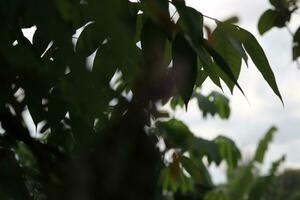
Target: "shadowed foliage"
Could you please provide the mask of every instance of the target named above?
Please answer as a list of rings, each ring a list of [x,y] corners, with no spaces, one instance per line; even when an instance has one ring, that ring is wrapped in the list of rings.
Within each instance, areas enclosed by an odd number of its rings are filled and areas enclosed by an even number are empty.
[[[224,161],[230,170],[237,169],[241,155],[234,142],[228,138],[220,136],[213,140],[196,137],[183,122],[169,116],[169,112],[163,111],[162,105],[167,105],[174,110],[178,107],[188,107],[188,103],[193,97],[197,102],[204,117],[211,115],[226,119],[230,116],[229,100],[222,94],[215,92],[205,95],[199,92],[203,83],[209,78],[220,88],[223,80],[231,91],[236,87],[244,94],[238,80],[243,58],[246,63],[249,56],[276,95],[282,100],[275,78],[264,52],[252,34],[229,21],[223,22],[216,20],[217,28],[210,32],[204,28],[202,13],[185,5],[184,0],[142,0],[136,3],[124,0],[53,0],[49,1],[31,0],[0,0],[0,120],[1,124],[0,145],[0,200],[45,199],[57,200],[64,199],[80,200],[105,199],[143,199],[147,200],[164,199],[203,199],[207,193],[216,188],[206,167],[212,163],[219,165]],[[240,199],[249,188],[238,189],[242,178],[247,178],[251,169],[250,163],[231,185],[234,189],[227,196],[219,192],[210,195],[204,199]],[[32,41],[23,33],[26,28],[35,29]],[[257,160],[262,161],[266,147],[261,147]],[[266,139],[262,145],[267,145],[270,139]],[[27,122],[32,119],[32,124]]]

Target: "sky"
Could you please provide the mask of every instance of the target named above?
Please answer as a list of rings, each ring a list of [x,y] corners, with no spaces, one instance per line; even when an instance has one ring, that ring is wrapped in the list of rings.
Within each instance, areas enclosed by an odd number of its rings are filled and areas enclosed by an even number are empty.
[[[260,37],[257,31],[257,23],[259,18],[264,11],[270,7],[268,0],[254,0],[250,1],[230,0],[211,0],[207,1],[193,0],[187,0],[187,5],[194,7],[201,12],[206,15],[220,20],[228,18],[234,15],[238,16],[240,20],[239,25],[254,34],[265,51],[276,77],[278,85],[284,100],[284,106],[263,79],[261,75],[254,65],[251,62],[248,69],[243,65],[239,81],[249,101],[236,89],[232,96],[229,91],[225,89],[225,94],[230,98],[231,116],[229,120],[224,121],[217,117],[204,120],[201,113],[198,108],[196,101],[191,101],[188,106],[188,110],[179,110],[175,112],[175,117],[185,122],[196,135],[208,139],[212,139],[219,135],[225,135],[233,139],[240,148],[245,159],[250,158],[253,154],[259,140],[271,126],[275,125],[279,130],[276,134],[274,140],[270,146],[266,156],[265,163],[262,167],[262,171],[266,171],[272,162],[283,155],[287,158],[282,168],[300,168],[300,155],[299,151],[300,139],[300,92],[298,92],[300,87],[300,72],[295,63],[292,63],[292,39],[286,29],[273,29],[262,37]],[[225,181],[224,166],[219,167],[211,166],[210,171],[212,172],[213,180],[217,183]],[[210,82],[206,81],[201,91],[206,94],[213,90],[221,91]],[[34,29],[23,30],[28,37],[32,37]],[[294,31],[300,24],[291,24],[290,28]],[[300,21],[300,16],[291,19],[295,22]],[[26,117],[27,124],[31,125],[30,118]],[[207,23],[214,23],[210,20],[206,20]],[[35,128],[31,126],[32,132]]]
[[[250,1],[230,0],[224,0],[220,1],[216,0],[203,1],[195,0],[187,0],[187,5],[194,7],[205,15],[216,18],[220,20],[228,18],[234,15],[238,16],[240,20],[238,25],[248,30],[254,34],[265,51],[274,72],[280,90],[284,100],[284,107],[270,88],[254,65],[251,62],[248,69],[243,65],[239,81],[249,101],[249,103],[237,89],[232,96],[229,91],[225,89],[225,94],[230,98],[231,114],[230,119],[225,121],[215,117],[211,117],[206,120],[203,119],[195,100],[189,103],[187,113],[183,110],[178,110],[175,114],[176,117],[184,121],[196,135],[208,139],[212,139],[219,135],[226,135],[233,139],[240,148],[245,159],[250,158],[253,154],[256,148],[257,143],[269,128],[274,125],[279,129],[273,141],[268,150],[262,170],[263,173],[268,169],[271,163],[283,155],[286,155],[286,160],[281,169],[300,167],[300,156],[299,152],[300,138],[300,94],[299,90],[300,86],[300,71],[295,63],[292,63],[292,38],[286,29],[282,29],[274,28],[262,37],[259,36],[257,29],[257,23],[259,18],[264,11],[271,7],[267,0],[254,0]],[[214,182],[223,182],[225,179],[224,170],[224,166],[217,168],[213,166],[210,168]],[[210,82],[205,81],[203,88],[203,93],[208,93],[213,90],[221,91]],[[296,16],[291,20],[299,23],[289,25],[293,31],[299,26],[300,16]]]

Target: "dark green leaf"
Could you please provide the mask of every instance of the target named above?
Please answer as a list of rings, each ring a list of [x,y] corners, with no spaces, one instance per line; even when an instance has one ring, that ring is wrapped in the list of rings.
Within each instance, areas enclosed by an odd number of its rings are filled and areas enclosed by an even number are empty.
[[[278,88],[274,74],[272,70],[265,54],[262,48],[259,44],[254,36],[249,32],[244,29],[240,28],[239,32],[243,45],[247,52],[250,56],[254,64],[255,64],[262,75],[274,92],[280,99],[283,102],[280,92]]]
[[[299,59],[297,58],[300,57],[300,26],[295,33],[293,39],[293,60]]]
[[[187,105],[193,92],[195,81],[196,83],[197,71],[197,58],[196,54],[190,46],[183,35],[179,34],[178,34],[175,39],[173,43],[172,49],[173,63],[173,69],[175,84],[179,93],[183,100],[187,108]]]
[[[91,23],[86,26],[85,26],[78,39],[76,45],[76,52],[86,57],[90,55],[99,47],[106,37],[106,36],[105,32],[98,27],[96,23]]]
[[[212,98],[213,103],[214,103],[220,117],[220,118],[224,119],[228,119],[230,115],[229,99],[223,95],[217,92],[212,92],[208,97],[208,98]]]
[[[179,13],[180,17],[178,21],[178,23],[181,27],[184,32],[186,33],[192,38],[194,42],[198,43],[202,40],[203,36],[203,18],[202,14],[193,8],[185,6],[182,6],[182,4],[175,4],[176,7]]]
[[[207,159],[209,163],[213,162],[217,165],[219,165],[220,164],[222,159],[220,154],[219,151],[218,147],[214,142],[200,138],[196,137],[194,137],[192,141],[191,139],[191,143],[190,154],[193,155],[193,158],[199,158],[196,160],[202,160],[203,157],[207,157]]]
[[[260,18],[258,24],[258,29],[260,34],[262,35],[269,30],[275,25],[276,19],[278,16],[278,12],[274,10],[268,9],[270,10],[265,11]]]
[[[156,126],[157,126],[160,135],[161,135],[166,138],[167,142],[171,144],[172,146],[176,148],[178,147],[187,148],[189,145],[190,140],[193,136],[193,134],[192,133],[184,123],[175,119],[171,119],[171,120],[164,122],[157,122]]]
[[[191,158],[185,157],[187,156],[182,156],[180,159],[181,162],[184,168],[192,177],[195,181],[196,183],[203,184],[210,187],[213,185],[211,178],[207,169],[203,163],[201,162],[197,162],[197,165]]]
[[[237,86],[244,96],[246,96],[245,95],[242,89],[238,83],[237,80],[234,75],[231,69],[226,61],[207,41],[203,40],[203,44],[206,49],[210,54],[211,55],[218,66],[236,86]]]
[[[212,34],[212,39],[213,37],[212,44],[213,48],[225,59],[229,66],[236,80],[238,79],[240,73],[241,65],[241,59],[242,57],[245,53],[242,47],[235,38],[231,36],[234,34],[231,34],[225,24],[221,25],[219,25],[214,31]],[[231,91],[232,92],[235,85],[222,70],[218,70],[219,73],[221,77],[227,85]]]
[[[230,200],[227,195],[226,195],[224,191],[216,189],[215,190],[208,192],[205,196],[204,200]]]
[[[204,70],[204,71],[213,82],[215,84],[222,89],[221,83],[220,80],[218,73],[218,68],[216,64],[213,61],[210,56],[205,49],[204,50],[202,46],[197,46],[196,49],[197,54],[199,57],[197,61],[198,61],[198,66],[201,66],[198,68],[203,68]]]
[[[43,30],[39,29],[37,29],[33,37],[33,45],[38,53],[40,54],[38,55],[42,55],[45,51],[49,44],[51,40],[46,36],[48,35],[44,33]]]

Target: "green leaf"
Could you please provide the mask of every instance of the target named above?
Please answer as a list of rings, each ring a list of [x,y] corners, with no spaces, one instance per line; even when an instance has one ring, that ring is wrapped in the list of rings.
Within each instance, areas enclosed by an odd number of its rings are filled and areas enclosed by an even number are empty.
[[[245,53],[242,47],[238,42],[238,41],[234,39],[228,30],[229,28],[228,29],[224,23],[223,25],[219,25],[214,31],[212,34],[212,45],[215,50],[225,59],[233,74],[236,80],[238,79],[240,73],[241,65],[241,60]],[[224,81],[231,91],[232,92],[235,85],[235,83],[229,79],[227,75],[221,70],[219,68],[218,72]],[[247,60],[247,56],[246,59],[244,60]]]
[[[239,150],[235,144],[232,140],[224,136],[218,136],[214,141],[218,146],[220,153],[221,157],[226,160],[228,168],[231,169],[237,167],[238,163],[238,162],[241,158],[241,154]]]
[[[141,34],[141,42],[142,50],[145,61],[147,65],[157,68],[162,67],[158,65],[164,63],[165,48],[167,39],[166,35],[163,29],[156,23],[150,19],[147,19],[144,23]]]
[[[237,80],[234,75],[231,69],[228,64],[220,54],[210,45],[207,41],[203,40],[203,44],[206,49],[210,54],[213,58],[215,62],[218,66],[236,86],[237,86],[244,96],[245,96],[245,94],[240,86],[237,81]]]
[[[239,32],[238,26],[228,23],[224,22],[226,23],[218,23],[217,29],[222,32],[223,35],[225,35],[231,44],[233,49],[241,56],[246,64],[247,66],[248,64],[248,57],[246,52],[243,47],[243,45],[240,39],[239,35],[238,31]]]
[[[93,73],[95,78],[99,84],[104,85],[108,85],[111,79],[116,71],[117,67],[119,61],[115,59],[114,48],[113,44],[109,43],[107,43],[103,45],[97,51],[93,64]]]
[[[295,33],[293,39],[293,60],[299,59],[297,58],[300,57],[300,26]]]
[[[82,55],[85,57],[89,56],[90,55],[99,47],[106,37],[106,36],[105,32],[98,27],[96,23],[91,23],[87,25],[86,25],[80,35],[77,41],[75,49],[77,53]]]
[[[199,69],[201,70],[198,70],[196,82],[196,86],[199,87],[201,87],[204,82],[208,76],[207,72],[205,70]]]
[[[174,96],[171,100],[170,105],[173,110],[175,110],[178,105],[181,109],[182,108],[184,107],[184,103],[182,99],[183,98],[181,98],[178,96]]]
[[[220,93],[216,92],[211,92],[211,93],[208,97],[208,98],[212,98],[213,103],[214,103],[218,113],[221,119],[228,119],[230,115],[229,99]]]
[[[214,190],[209,192],[205,195],[205,196],[204,200],[230,200],[227,195],[226,195],[224,191],[217,189]]]
[[[199,56],[198,61],[198,66],[200,65],[199,69],[200,68],[203,68],[205,73],[207,74],[207,75],[213,82],[215,84],[220,88],[222,89],[221,83],[220,80],[218,73],[218,68],[216,64],[215,64],[206,50],[201,46],[197,46],[196,49],[197,55]]]
[[[171,120],[163,122],[158,122],[157,121],[156,126],[159,132],[158,134],[164,137],[169,144],[174,148],[176,148],[180,147],[183,149],[184,149],[188,148],[191,138],[193,138],[193,134],[192,133],[186,125],[181,121],[175,119],[171,119]]]
[[[279,8],[282,3],[281,4],[282,0],[269,0],[270,4],[274,6],[275,8]]]
[[[254,155],[254,160],[260,163],[262,163],[266,152],[268,148],[270,142],[272,141],[274,133],[278,130],[277,129],[276,127],[271,127],[267,132],[263,138],[260,141],[256,150],[255,157]]]
[[[213,186],[213,184],[211,178],[207,169],[203,163],[198,161],[197,164],[190,158],[189,158],[185,156],[181,156],[180,159],[181,163],[184,168],[191,176],[195,182],[195,183],[202,184],[209,187]]]
[[[276,161],[272,163],[272,166],[267,175],[265,176],[258,177],[255,181],[249,193],[249,197],[248,200],[257,200],[261,199],[268,189],[276,176],[275,172],[276,173],[278,169],[278,168],[280,165],[285,159],[285,157],[283,156]]]
[[[240,36],[244,47],[251,58],[253,62],[256,66],[273,91],[280,99],[283,104],[283,100],[277,85],[275,77],[265,54],[262,48],[259,44],[255,37],[249,32],[244,29],[240,28],[239,31]]]
[[[137,15],[136,20],[136,28],[135,37],[135,41],[137,42],[141,40],[141,34],[143,27],[143,19],[144,19],[142,14],[138,14],[140,15]]]
[[[193,40],[196,43],[201,41],[203,37],[203,15],[199,12],[193,8],[187,6],[183,6],[183,5],[179,3],[180,4],[175,4],[176,7],[180,16],[180,17],[177,23],[179,24],[183,31],[189,35]]]
[[[190,46],[186,39],[185,38],[182,34],[178,34],[175,39],[173,43],[172,49],[173,63],[173,70],[175,83],[176,87],[186,106],[187,108],[187,105],[192,95],[197,76],[197,58],[196,54]]]
[[[35,32],[35,33],[33,37],[33,45],[38,53],[40,54],[38,55],[42,55],[44,53],[50,42],[51,41],[43,31],[44,30],[38,29]]]
[[[260,34],[262,35],[266,32],[270,30],[271,28],[275,26],[276,19],[278,16],[278,12],[274,10],[268,9],[270,10],[265,11],[260,18],[258,24],[258,29]]]
[[[250,190],[254,180],[254,175],[252,171],[253,169],[253,164],[251,161],[250,163],[235,170],[235,175],[231,177],[232,178],[228,180],[228,192],[231,200],[240,200],[245,198]]]
[[[197,158],[197,160],[202,160],[203,157],[206,156],[209,163],[213,162],[217,165],[219,165],[220,164],[222,159],[217,145],[212,141],[206,140],[202,138],[194,137],[191,143],[190,154],[193,155],[193,158]]]

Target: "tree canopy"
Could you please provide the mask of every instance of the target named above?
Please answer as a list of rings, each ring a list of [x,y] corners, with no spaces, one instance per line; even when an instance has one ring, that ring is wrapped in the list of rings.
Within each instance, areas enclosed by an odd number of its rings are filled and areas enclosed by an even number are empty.
[[[242,199],[247,197],[252,186],[240,183],[251,175],[255,163],[261,163],[275,128],[271,129],[260,143],[254,158],[246,167],[239,171],[240,152],[232,140],[224,136],[220,136],[212,140],[196,137],[185,124],[161,110],[161,105],[169,104],[174,110],[178,105],[187,108],[190,98],[195,98],[204,117],[210,114],[226,119],[230,116],[229,99],[219,92],[213,92],[207,96],[200,93],[202,83],[209,79],[222,89],[221,80],[225,83],[232,92],[235,87],[246,96],[238,82],[242,62],[248,63],[250,58],[275,94],[282,100],[274,75],[263,49],[252,34],[245,29],[235,24],[233,20],[223,21],[216,20],[216,29],[210,30],[203,22],[204,15],[193,8],[186,6],[184,0],[143,0],[136,2],[120,0],[54,0],[50,1],[28,0],[1,0],[0,5],[0,119],[2,130],[0,137],[0,199],[87,199],[204,199],[208,200],[223,199]],[[219,190],[212,181],[206,166],[212,163],[218,165],[222,162],[227,163],[228,170],[237,174],[236,179],[228,185],[228,190]],[[36,27],[32,42],[25,37],[22,29]],[[32,118],[37,131],[32,134],[25,120],[26,116]]]

